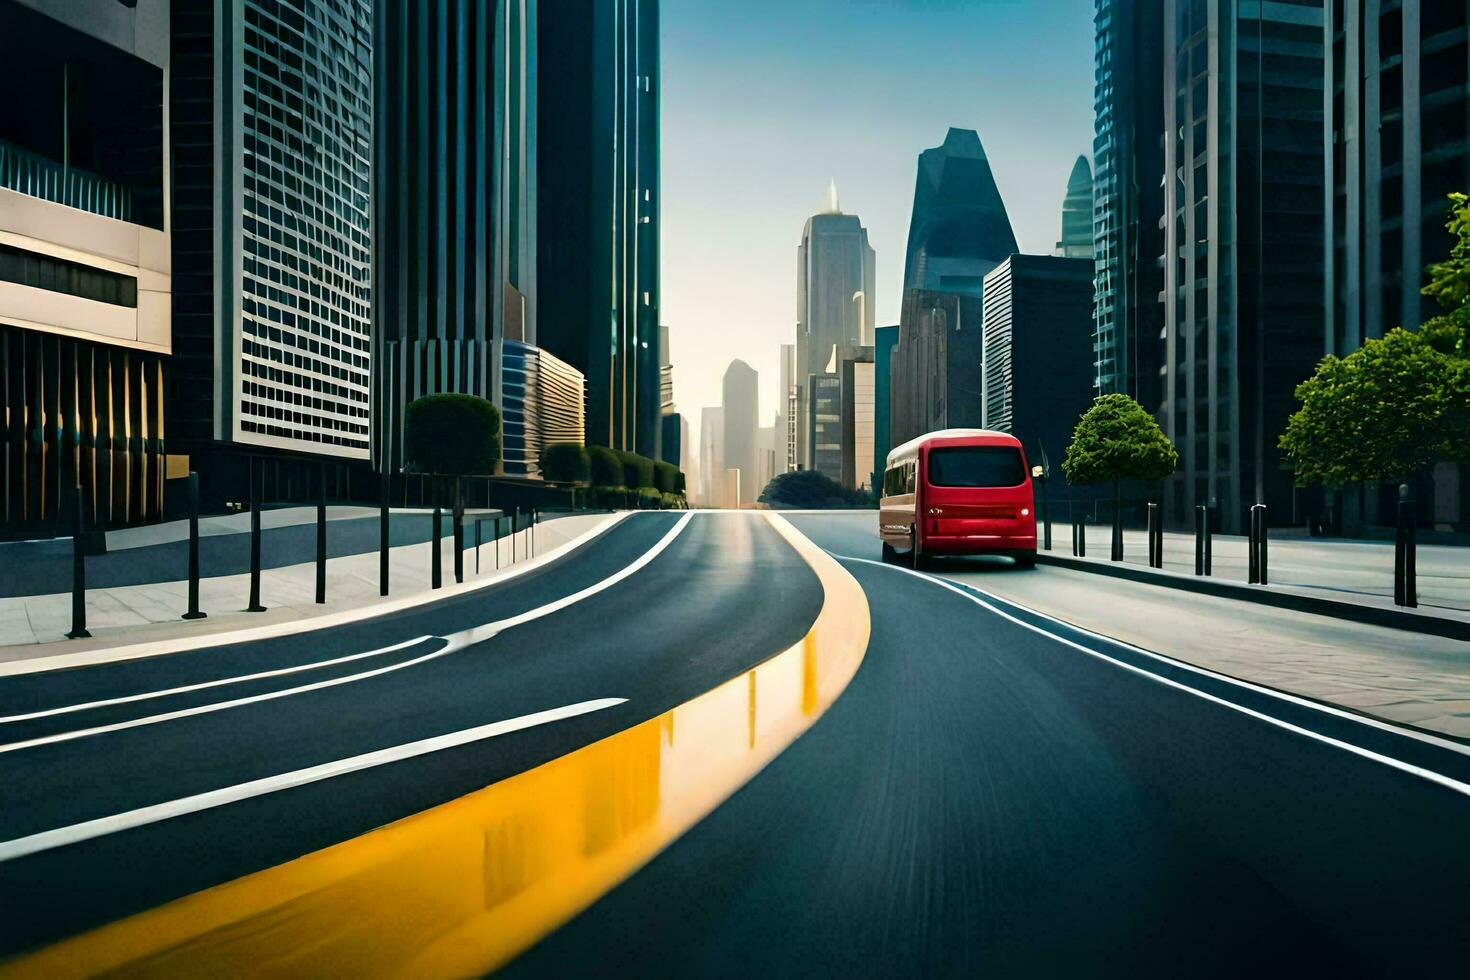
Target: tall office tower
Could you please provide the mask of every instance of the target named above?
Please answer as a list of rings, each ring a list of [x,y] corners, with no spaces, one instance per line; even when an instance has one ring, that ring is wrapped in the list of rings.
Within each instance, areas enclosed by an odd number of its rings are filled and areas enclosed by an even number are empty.
[[[805,468],[817,471],[837,482],[842,480],[842,458],[841,377],[834,371],[808,375],[803,387],[806,398],[806,436],[808,459]]]
[[[811,449],[805,444],[812,427],[806,407],[811,397],[805,381],[809,376],[826,372],[834,348],[871,343],[875,305],[875,253],[868,241],[868,234],[857,215],[842,213],[834,181],[830,187],[826,208],[806,221],[798,251],[797,288],[797,324],[795,381],[798,388],[796,429],[798,433],[797,466],[812,468]]]
[[[538,86],[538,280],[541,284],[537,334],[542,346],[586,372],[588,380],[588,442],[657,457],[660,431],[659,362],[659,21],[657,0],[562,0],[538,25],[539,62],[546,67],[549,81]]]
[[[760,427],[757,431],[755,445],[755,457],[754,480],[751,490],[751,499],[757,499],[778,472],[777,465],[778,454],[777,443],[779,426],[774,424],[772,426]]]
[[[874,358],[874,451],[872,469],[875,474],[881,474],[885,471],[887,457],[894,445],[891,438],[891,414],[893,351],[898,341],[899,325],[877,327],[875,331]]]
[[[699,447],[699,501],[705,507],[717,507],[728,506],[723,499],[723,485],[725,470],[723,444],[724,432],[723,413],[721,407],[704,407],[701,412],[701,427]]]
[[[977,132],[950,128],[942,145],[922,151],[919,160],[905,263],[904,288],[978,296],[982,292],[984,275],[1018,249],[1009,219]]]
[[[1327,6],[1324,32],[1333,54],[1323,61],[1333,116],[1324,133],[1330,185],[1323,240],[1332,260],[1325,269],[1326,352],[1343,356],[1395,326],[1415,327],[1440,312],[1435,302],[1419,295],[1427,265],[1447,259],[1453,240],[1445,229],[1449,192],[1470,190],[1470,144],[1467,139],[1470,44],[1465,3],[1407,0],[1396,4],[1351,0]],[[1444,463],[1436,468],[1431,509],[1437,525],[1470,522],[1470,495],[1459,491],[1462,467]],[[1391,501],[1364,500],[1357,492],[1347,494],[1348,510],[1370,515],[1391,513]]]
[[[1094,251],[1093,234],[1093,182],[1091,168],[1085,155],[1080,155],[1075,163],[1068,181],[1061,214],[1061,237],[1056,246],[1056,255],[1069,258],[1093,258]]]
[[[980,296],[912,289],[905,291],[898,342],[891,351],[889,438],[894,447],[938,428],[980,427],[983,414],[983,310]]]
[[[759,427],[758,410],[758,373],[742,360],[734,360],[724,374],[722,386],[723,464],[725,469],[737,469],[741,471],[741,496],[738,501],[726,500],[725,507],[748,507],[753,503],[757,493],[755,468],[757,431]]]
[[[78,486],[89,527],[154,520],[160,516],[165,470],[163,411],[165,372],[171,347],[171,273],[166,90],[170,59],[167,0],[141,0],[130,9],[116,3],[84,5],[60,0],[0,0],[0,433],[0,522],[12,533],[32,534],[72,519]]]
[[[451,0],[438,4],[375,0],[375,290],[375,464],[390,473],[402,469],[404,409],[418,396],[444,392],[468,393],[495,401],[506,415],[506,343],[536,345],[536,0]],[[535,353],[515,348],[515,398],[520,399],[528,356],[534,369]],[[526,475],[526,465],[507,440],[506,473]],[[534,417],[516,422],[534,432],[540,423]]]
[[[796,344],[781,344],[780,348],[777,429],[777,473],[796,470],[801,459],[800,448],[802,444],[798,431],[800,417],[799,406],[799,387],[796,363]]]
[[[173,239],[175,356],[167,397],[170,448],[189,452],[207,498],[237,500],[245,495],[245,454],[266,456],[268,498],[302,497],[312,492],[318,464],[366,460],[369,454],[372,276],[372,9],[368,0],[286,5],[267,0],[173,0],[172,114],[174,231]]]
[[[1032,464],[1046,463],[1056,475],[1078,420],[1093,400],[1092,318],[1093,306],[1093,265],[1090,259],[1015,254],[986,277],[984,305],[985,428],[1008,432],[1020,439]]]
[[[841,483],[849,489],[871,488],[874,484],[874,472],[871,467],[874,456],[874,413],[875,402],[874,347],[839,348],[837,369],[841,395]]]
[[[1094,322],[1095,385],[1100,393],[1127,393],[1151,411],[1159,410],[1160,369],[1163,364],[1163,307],[1158,298],[1165,284],[1158,258],[1164,253],[1163,208],[1163,20],[1158,0],[1096,0],[1094,180],[1093,227],[1096,296]]]
[[[1323,140],[1324,24],[1322,0],[1234,6],[1166,0],[1165,140],[1166,288],[1167,370],[1160,414],[1165,430],[1180,452],[1182,464],[1166,495],[1166,508],[1175,521],[1182,521],[1196,503],[1219,503],[1221,527],[1232,532],[1244,526],[1244,507],[1259,501],[1269,505],[1273,522],[1299,521],[1290,473],[1282,467],[1277,440],[1295,406],[1293,388],[1311,373],[1326,347],[1323,302]]]
[[[659,357],[660,401],[661,415],[672,414],[675,410],[675,405],[673,389],[673,375],[669,336],[669,328],[665,325],[661,325],[659,329]]]

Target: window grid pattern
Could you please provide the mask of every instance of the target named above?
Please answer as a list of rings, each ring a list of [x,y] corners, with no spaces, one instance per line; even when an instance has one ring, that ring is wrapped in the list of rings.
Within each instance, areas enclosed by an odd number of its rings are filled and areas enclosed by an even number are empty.
[[[366,457],[368,453],[371,277],[370,243],[371,49],[371,6],[364,0],[252,0],[244,8],[242,117],[243,177],[241,364],[239,400],[242,431],[302,443],[302,449]]]

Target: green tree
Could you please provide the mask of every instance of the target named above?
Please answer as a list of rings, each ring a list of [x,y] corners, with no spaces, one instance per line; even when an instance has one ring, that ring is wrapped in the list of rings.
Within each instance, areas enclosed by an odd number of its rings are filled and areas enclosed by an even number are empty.
[[[1359,482],[1402,482],[1429,470],[1437,461],[1470,459],[1470,359],[1465,356],[1464,329],[1453,315],[1434,319],[1414,333],[1398,327],[1343,358],[1329,356],[1320,363],[1314,375],[1296,387],[1296,396],[1302,405],[1291,417],[1279,442],[1299,486],[1318,484],[1333,490]]]
[[[553,443],[543,449],[540,461],[541,475],[545,480],[563,483],[587,483],[590,477],[590,464],[587,451],[582,445],[575,443]]]
[[[466,394],[444,393],[420,397],[409,404],[405,416],[405,454],[407,467],[414,472],[446,476],[476,476],[493,474],[500,460],[501,440],[501,420],[499,411],[490,401]]]
[[[1069,483],[1094,484],[1113,483],[1116,487],[1122,480],[1160,480],[1170,475],[1177,466],[1178,454],[1153,417],[1137,402],[1122,393],[1099,396],[1078,421],[1062,462],[1062,469]]]
[[[1429,266],[1423,294],[1433,298],[1448,312],[1427,321],[1415,332],[1397,328],[1343,357],[1327,356],[1294,393],[1301,406],[1291,417],[1278,442],[1299,486],[1319,485],[1334,490],[1359,482],[1402,482],[1424,473],[1438,461],[1470,459],[1470,344],[1466,341],[1470,319],[1470,196],[1451,193],[1446,228],[1455,241],[1449,259]]]
[[[1123,561],[1122,504],[1122,480],[1162,480],[1174,472],[1179,455],[1153,417],[1137,402],[1126,395],[1115,393],[1098,397],[1078,421],[1062,462],[1063,471],[1069,483],[1092,484],[1112,483],[1114,490],[1114,510],[1112,527],[1111,560]]]

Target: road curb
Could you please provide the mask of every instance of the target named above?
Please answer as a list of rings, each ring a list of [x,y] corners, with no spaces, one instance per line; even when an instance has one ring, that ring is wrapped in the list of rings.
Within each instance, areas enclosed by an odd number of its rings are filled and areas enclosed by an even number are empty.
[[[1038,563],[1203,594],[1245,601],[1377,626],[1465,641],[1470,641],[1470,622],[1406,609],[1389,608],[1279,590],[1271,587],[1226,581],[1206,576],[1190,576],[1164,571],[1146,569],[1120,562],[1105,562],[1053,554],[1042,551],[1035,556]]]

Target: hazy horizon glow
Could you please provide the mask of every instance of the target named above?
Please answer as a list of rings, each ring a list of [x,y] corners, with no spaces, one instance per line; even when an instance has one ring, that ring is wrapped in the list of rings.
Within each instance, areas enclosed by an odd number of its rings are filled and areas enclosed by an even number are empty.
[[[665,0],[662,11],[662,318],[670,329],[676,400],[697,441],[699,408],[720,403],[720,379],[732,359],[743,359],[760,373],[760,421],[768,426],[776,409],[779,345],[795,340],[796,253],[804,220],[825,208],[829,180],[835,180],[844,211],[861,217],[877,255],[877,325],[898,323],[903,263],[918,153],[941,142],[950,125],[978,130],[1023,252],[1051,253],[1058,238],[1066,181],[1078,154],[1092,155],[1093,1],[1076,0]]]

